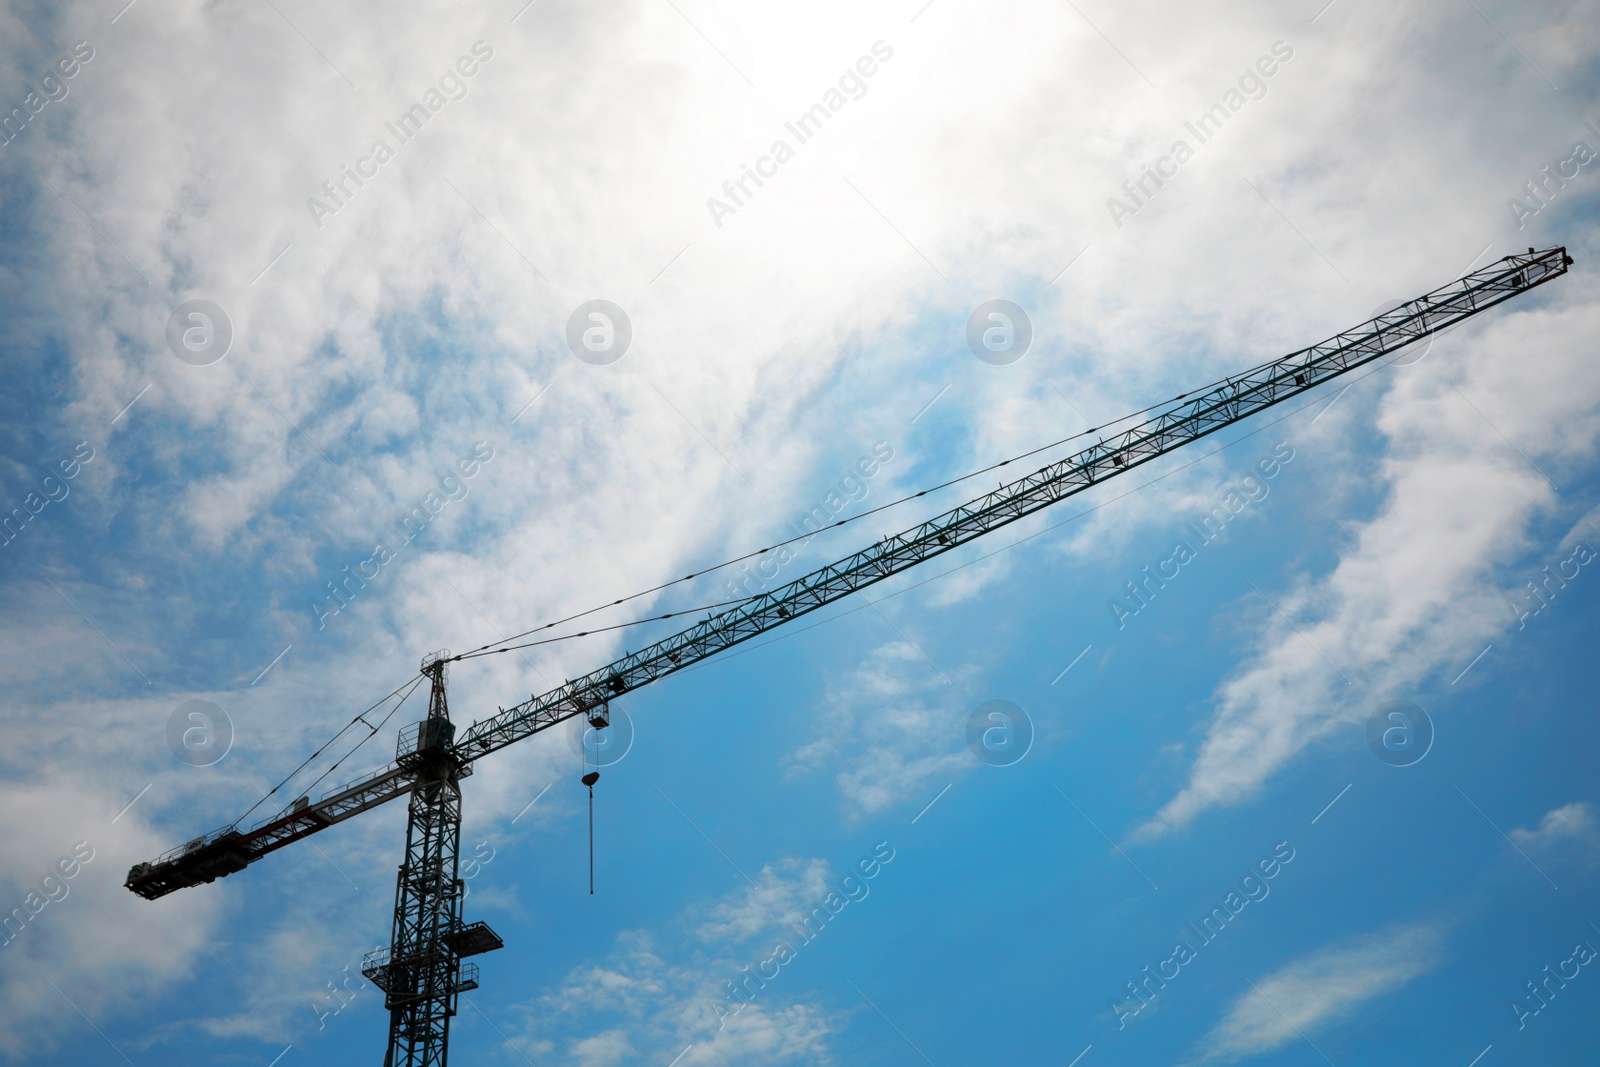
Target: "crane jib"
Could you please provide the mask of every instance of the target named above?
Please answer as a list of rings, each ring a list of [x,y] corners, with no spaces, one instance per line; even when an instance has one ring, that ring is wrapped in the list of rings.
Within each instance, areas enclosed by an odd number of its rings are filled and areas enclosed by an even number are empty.
[[[474,760],[558,723],[598,703],[639,688],[1053,504],[1439,331],[1566,272],[1571,260],[1563,246],[1509,257],[1375,317],[1354,329],[1218,383],[1138,425],[855,554],[712,617],[560,687],[469,726],[454,744],[463,759]]]
[[[1145,421],[916,526],[703,621],[573,681],[471,725],[448,745],[463,775],[477,759],[809,613],[1170,452],[1468,318],[1565,273],[1572,262],[1563,246],[1507,257],[1326,340],[1178,398]],[[233,873],[270,852],[413,790],[418,778],[412,766],[399,761],[312,801],[305,797],[246,831],[230,825],[131,869],[126,886],[149,899]]]

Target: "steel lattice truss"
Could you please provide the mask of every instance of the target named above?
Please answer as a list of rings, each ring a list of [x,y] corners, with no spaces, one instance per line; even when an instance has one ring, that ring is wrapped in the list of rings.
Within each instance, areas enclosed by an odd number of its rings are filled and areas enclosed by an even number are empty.
[[[586,675],[473,724],[455,739],[450,749],[466,773],[473,761],[843,598],[1049,506],[1458,323],[1565,273],[1572,262],[1562,246],[1505,258],[1324,341],[1176,399],[1139,424],[940,515],[776,589],[753,598]],[[271,851],[414,789],[417,776],[397,763],[311,802],[306,799],[246,832],[229,826],[130,871],[127,887],[150,899],[236,871]]]
[[[458,993],[478,987],[476,966],[461,963],[461,956],[500,947],[499,937],[489,933],[492,944],[470,947],[464,943],[461,911],[465,889],[459,873],[462,765],[448,749],[454,726],[449,719],[445,688],[445,662],[433,656],[423,670],[431,679],[429,717],[401,735],[399,763],[415,775],[408,811],[406,857],[398,872],[390,948],[367,954],[361,973],[385,992],[385,1006],[390,1012],[390,1035],[385,1067],[444,1067],[447,1061],[449,1021],[455,1015]]]
[[[461,964],[448,939],[461,928],[462,884],[457,874],[462,795],[455,773],[448,771],[418,784],[412,791],[408,815],[406,859],[398,875],[391,948],[371,953],[363,960],[362,974],[385,992],[385,1006],[391,1013],[390,1038],[392,1067],[438,1067],[445,1062],[450,1017],[456,1013],[456,995],[477,986],[475,967]]]
[[[1505,259],[1385,313],[1356,328],[1193,394],[1144,422],[919,525],[724,612],[543,695],[539,695],[469,727],[455,745],[464,758],[476,759],[575,715],[592,705],[641,687],[1040,510],[1423,338],[1565,272],[1570,261],[1562,247]]]

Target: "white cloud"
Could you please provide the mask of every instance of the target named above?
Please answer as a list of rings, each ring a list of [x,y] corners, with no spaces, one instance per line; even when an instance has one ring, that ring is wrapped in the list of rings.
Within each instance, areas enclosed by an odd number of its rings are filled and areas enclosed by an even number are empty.
[[[570,1051],[579,1067],[609,1067],[626,1062],[635,1052],[626,1032],[622,1030],[608,1030],[573,1042]]]
[[[1554,857],[1571,856],[1592,862],[1600,858],[1600,822],[1596,816],[1595,804],[1582,800],[1556,808],[1545,813],[1536,828],[1513,828],[1508,835],[1512,842],[1526,852]]]
[[[82,1026],[77,1009],[94,1018],[122,1008],[149,989],[168,987],[189,975],[222,911],[216,898],[196,895],[186,900],[169,898],[153,905],[132,895],[121,884],[129,866],[168,847],[160,837],[128,816],[110,823],[128,798],[96,793],[86,782],[53,781],[0,783],[0,853],[7,860],[0,878],[0,907],[16,928],[15,910],[36,911],[0,951],[0,1045],[14,1055],[27,1056],[51,1047],[62,1030]],[[62,857],[89,857],[69,879],[58,879],[48,888],[58,899],[39,905],[46,892],[40,885]]]
[[[787,858],[763,866],[752,885],[746,884],[708,910],[708,919],[699,927],[699,936],[707,942],[724,941],[743,942],[793,920],[812,909],[828,891],[829,868],[826,862],[817,858],[809,861]]]
[[[1413,925],[1378,930],[1347,943],[1325,947],[1292,962],[1253,983],[1255,988],[1241,994],[1221,1021],[1200,1043],[1203,1060],[1231,1061],[1267,1053],[1299,1040],[1302,1034],[1311,1039],[1327,1025],[1347,1018],[1368,1001],[1397,990],[1437,964],[1439,934],[1429,926]]]
[[[520,1009],[525,1021],[510,1041],[524,1053],[546,1055],[559,1047],[580,1063],[607,1064],[641,1056],[669,1061],[684,1052],[680,1063],[703,1067],[760,1062],[824,1062],[830,1055],[828,1040],[840,1024],[819,1006],[795,999],[801,991],[785,991],[783,972],[735,1013],[726,988],[757,960],[749,941],[753,934],[741,918],[768,925],[785,915],[788,904],[769,906],[769,901],[814,891],[813,878],[825,865],[819,860],[792,860],[761,872],[767,891],[753,894],[745,886],[686,916],[699,935],[667,949],[658,936],[641,931],[622,931],[611,954],[574,968],[556,987]],[[787,880],[779,871],[796,872]]]
[[[1363,717],[1393,694],[1415,694],[1422,681],[1466,662],[1515,622],[1501,591],[1505,572],[1534,546],[1533,522],[1562,504],[1531,460],[1557,471],[1591,453],[1600,434],[1600,381],[1583,372],[1580,340],[1600,326],[1600,316],[1581,278],[1571,278],[1551,308],[1501,314],[1476,330],[1456,332],[1419,365],[1396,372],[1377,419],[1389,449],[1376,468],[1383,501],[1373,519],[1346,525],[1337,564],[1325,576],[1298,575],[1290,589],[1267,588],[1292,626],[1252,592],[1246,608],[1256,620],[1261,644],[1217,691],[1217,708],[1184,786],[1145,828],[1148,833],[1182,827],[1208,807],[1245,799],[1306,746]],[[1516,356],[1531,344],[1551,353],[1553,364],[1530,378]],[[1309,435],[1296,446],[1305,461],[1332,442]],[[1566,384],[1551,390],[1548,374]]]
[[[854,817],[863,817],[920,796],[933,781],[979,765],[965,746],[965,722],[972,709],[965,700],[975,668],[950,665],[941,672],[932,665],[910,638],[877,646],[850,672],[830,683],[817,719],[819,736],[789,756],[790,774],[798,776],[833,768],[844,809]],[[869,611],[863,625],[881,623]]]

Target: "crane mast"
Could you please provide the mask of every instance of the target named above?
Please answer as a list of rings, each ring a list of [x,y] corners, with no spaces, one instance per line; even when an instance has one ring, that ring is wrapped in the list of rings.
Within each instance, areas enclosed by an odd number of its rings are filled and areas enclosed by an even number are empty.
[[[414,775],[409,801],[405,859],[398,871],[390,948],[366,954],[361,973],[385,993],[385,1006],[390,1012],[390,1042],[385,1067],[443,1067],[447,1059],[449,1021],[455,1014],[458,994],[478,987],[476,964],[462,962],[467,957],[503,947],[503,941],[484,923],[464,924],[461,914],[465,883],[459,878],[459,844],[461,820],[460,780],[471,773],[471,763],[461,760],[449,747],[455,729],[449,717],[446,690],[447,659],[443,653],[425,659],[422,669],[430,684],[429,716],[401,733],[399,763]]]
[[[445,687],[449,654],[431,655],[421,667],[430,684],[429,716],[401,732],[395,762],[318,798],[300,797],[282,811],[245,830],[231,824],[131,869],[125,885],[150,900],[236,872],[271,852],[399,796],[410,795],[405,862],[399,868],[390,948],[367,955],[362,972],[384,991],[391,1020],[386,1067],[445,1067],[449,1026],[459,992],[477,987],[477,969],[465,958],[502,947],[502,940],[483,923],[463,923],[457,861],[461,815],[461,782],[477,759],[581,714],[598,730],[609,724],[609,701],[844,598],[1387,355],[1566,273],[1573,261],[1560,246],[1505,258],[1326,340],[1175,399],[1143,422],[769,592],[756,595],[636,652],[457,731],[449,716]]]

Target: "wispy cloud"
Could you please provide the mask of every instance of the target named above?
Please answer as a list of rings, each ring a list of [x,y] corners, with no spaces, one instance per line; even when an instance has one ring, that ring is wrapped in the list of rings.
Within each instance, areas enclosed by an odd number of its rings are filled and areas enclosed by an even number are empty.
[[[803,775],[825,767],[836,768],[835,780],[846,810],[860,817],[922,795],[931,781],[978,765],[964,746],[964,717],[972,710],[963,699],[963,684],[973,673],[950,664],[934,667],[914,637],[877,646],[852,670],[830,683],[819,717],[819,735],[789,757],[790,774]],[[869,609],[863,624],[883,625]]]
[[[1498,317],[1482,326],[1481,336],[1452,334],[1455,364],[1430,375],[1398,373],[1382,400],[1376,423],[1390,451],[1377,467],[1382,493],[1376,516],[1348,528],[1331,571],[1302,577],[1287,590],[1269,589],[1282,614],[1260,606],[1253,625],[1260,643],[1215,695],[1215,711],[1186,782],[1144,829],[1149,834],[1182,827],[1207,808],[1246,799],[1305,747],[1344,728],[1353,742],[1358,723],[1390,693],[1411,691],[1432,674],[1448,678],[1515,620],[1501,591],[1509,568],[1522,564],[1534,542],[1534,519],[1561,506],[1558,497],[1522,452],[1551,465],[1589,454],[1600,434],[1600,379],[1582,372],[1577,355],[1555,357],[1566,365],[1556,372],[1571,388],[1547,390],[1519,371],[1517,355],[1528,342],[1562,353],[1595,328],[1600,316],[1592,306],[1557,307]],[[1314,463],[1332,447],[1327,423],[1296,444],[1302,462]],[[1456,389],[1494,400],[1489,416],[1521,449],[1514,449]],[[1337,461],[1316,476],[1338,479]]]
[[[575,1062],[596,1067],[652,1059],[697,1067],[751,1063],[827,1062],[831,1055],[829,1038],[840,1026],[823,1007],[797,998],[804,989],[785,990],[775,981],[734,1014],[726,990],[755,959],[741,956],[742,949],[759,928],[768,928],[788,912],[789,902],[808,892],[827,865],[815,859],[786,861],[763,869],[756,892],[745,885],[710,903],[692,908],[678,928],[694,930],[693,938],[629,930],[618,933],[613,951],[572,969],[556,986],[522,1010],[523,1020],[508,1039],[525,1054],[547,1056],[558,1049]]]
[[[28,895],[36,902],[50,893],[44,877],[52,874],[56,895],[17,932],[15,919],[7,935],[16,934],[0,951],[0,1047],[21,1058],[33,1058],[57,1042],[53,1028],[78,1026],[77,1010],[98,1018],[124,1007],[139,990],[161,989],[177,982],[190,970],[192,956],[205,948],[210,929],[224,910],[215,895],[153,906],[123,889],[122,880],[129,866],[162,848],[161,840],[137,816],[138,808],[112,825],[111,818],[132,796],[92,791],[62,780],[20,783],[0,782],[0,856],[6,857],[0,879],[0,913],[11,919],[15,908],[29,914]],[[88,845],[76,855],[90,857],[69,880],[60,878],[56,865],[80,840]],[[40,981],[41,974],[50,975],[77,1009]]]
[[[1260,979],[1238,997],[1225,1016],[1200,1044],[1201,1061],[1232,1061],[1268,1053],[1299,1040],[1313,1040],[1318,1029],[1349,1016],[1369,1001],[1399,989],[1437,964],[1440,934],[1427,925],[1407,925],[1374,931],[1346,943],[1327,946],[1294,961]]]
[[[806,913],[828,890],[828,864],[819,858],[806,861],[789,858],[764,866],[754,880],[754,885],[745,884],[708,909],[706,921],[698,928],[699,937],[708,942],[745,941]]]

